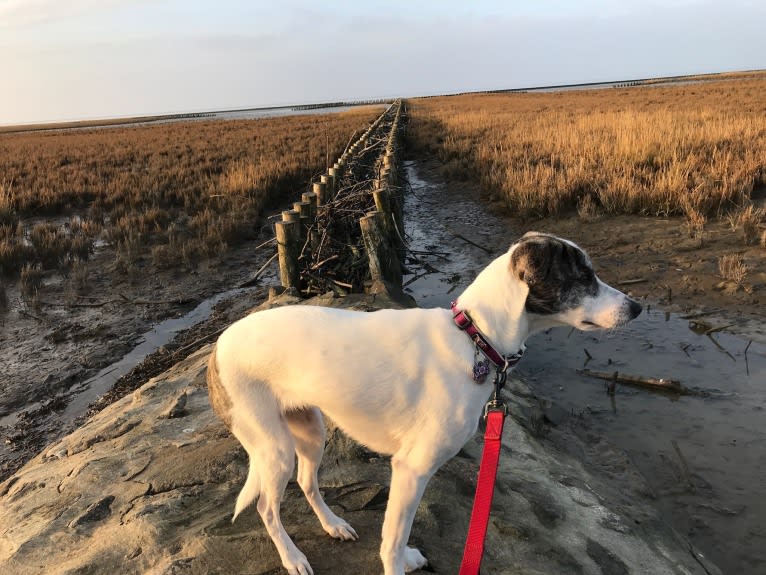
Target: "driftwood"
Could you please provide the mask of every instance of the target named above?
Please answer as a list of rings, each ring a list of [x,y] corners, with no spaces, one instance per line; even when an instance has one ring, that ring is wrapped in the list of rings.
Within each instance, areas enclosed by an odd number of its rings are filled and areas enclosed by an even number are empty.
[[[718,313],[719,313],[723,310],[720,308],[715,308],[709,310],[701,311],[679,316],[681,320],[682,319],[686,319],[686,320],[699,318],[702,317]]]
[[[629,375],[616,372],[604,372],[587,369],[576,369],[577,373],[583,375],[600,379],[610,382],[631,385],[653,390],[673,393],[681,395],[687,395],[694,393],[684,386],[677,380],[660,378],[661,379]]]
[[[453,235],[453,236],[466,242],[482,250],[488,254],[488,255],[492,255],[492,250],[475,242],[459,233],[455,232],[453,229],[448,228]]]
[[[256,284],[260,276],[263,272],[278,256],[279,252],[277,251],[271,256],[253,276],[238,286],[241,288],[251,287]]]

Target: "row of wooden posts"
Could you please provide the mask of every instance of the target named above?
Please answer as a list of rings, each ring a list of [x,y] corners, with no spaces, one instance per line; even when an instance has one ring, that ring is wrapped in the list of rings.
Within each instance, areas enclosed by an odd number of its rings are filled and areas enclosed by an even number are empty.
[[[402,277],[401,264],[404,255],[403,204],[398,178],[397,148],[402,119],[402,103],[398,99],[385,110],[368,128],[312,186],[312,191],[302,194],[301,201],[294,203],[293,210],[282,211],[282,221],[275,223],[275,229],[282,287],[289,289],[300,290],[300,271],[299,258],[304,246],[309,246],[317,240],[308,236],[319,213],[327,203],[335,199],[340,190],[341,177],[345,174],[350,162],[368,147],[370,138],[381,123],[393,117],[384,150],[376,162],[376,176],[370,184],[370,210],[358,221],[369,262],[371,280],[384,280],[401,286]]]

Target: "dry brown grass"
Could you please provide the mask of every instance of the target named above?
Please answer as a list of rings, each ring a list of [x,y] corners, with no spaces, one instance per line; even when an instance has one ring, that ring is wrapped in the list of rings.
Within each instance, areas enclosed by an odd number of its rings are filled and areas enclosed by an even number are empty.
[[[25,263],[21,270],[20,279],[20,286],[22,295],[28,300],[33,299],[37,296],[38,292],[42,286],[43,282],[44,274],[42,266],[40,263],[33,264],[31,263]]]
[[[326,158],[336,159],[354,132],[363,130],[380,112],[379,107],[366,107],[337,114],[286,117],[258,120],[181,122],[147,126],[20,134],[0,134],[0,274],[16,275],[25,264],[42,264],[47,270],[87,259],[98,233],[117,251],[117,270],[123,270],[142,257],[164,266],[193,262],[217,253],[256,234],[258,217],[269,204],[289,201],[295,192],[304,191],[312,176],[326,169]],[[152,247],[165,246],[152,255]]]
[[[728,254],[720,257],[718,261],[719,273],[723,279],[732,282],[736,287],[741,287],[749,272],[749,268],[744,261],[742,256],[738,254]]]
[[[570,212],[589,195],[605,213],[631,213],[649,215],[682,215],[694,210],[691,217],[721,215],[748,202],[754,186],[766,185],[766,78],[763,74],[741,79],[685,85],[543,93],[488,94],[421,99],[410,102],[411,119],[408,136],[415,149],[436,153],[445,166],[447,175],[461,179],[476,178],[488,193],[506,202],[511,209],[525,216],[542,216]]]
[[[746,245],[754,244],[758,242],[761,231],[760,226],[761,222],[766,218],[766,210],[749,205],[738,212],[738,226],[741,227],[743,240]]]
[[[4,181],[0,181],[0,226],[6,226],[15,225],[16,221],[16,215],[14,210],[13,193],[13,186],[12,182],[3,180]]]

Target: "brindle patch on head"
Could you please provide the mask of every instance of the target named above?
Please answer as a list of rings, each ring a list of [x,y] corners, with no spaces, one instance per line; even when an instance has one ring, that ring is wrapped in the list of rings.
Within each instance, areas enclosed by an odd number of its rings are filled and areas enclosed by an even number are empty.
[[[529,232],[523,236],[512,253],[510,267],[515,276],[529,286],[529,292],[524,308],[531,313],[549,315],[578,307],[585,296],[595,296],[598,292],[598,282],[587,255],[581,250],[572,244],[554,236],[533,232]]]
[[[231,430],[231,415],[232,403],[228,394],[223,386],[218,373],[216,357],[216,347],[215,344],[209,358],[208,363],[206,378],[211,406],[215,412],[223,422],[227,428]]]

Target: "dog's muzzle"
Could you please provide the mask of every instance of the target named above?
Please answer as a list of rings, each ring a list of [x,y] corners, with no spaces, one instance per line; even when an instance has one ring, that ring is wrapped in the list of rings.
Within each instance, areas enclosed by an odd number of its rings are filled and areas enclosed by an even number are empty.
[[[634,319],[639,316],[643,309],[642,305],[638,302],[632,299],[628,299],[629,320]]]

